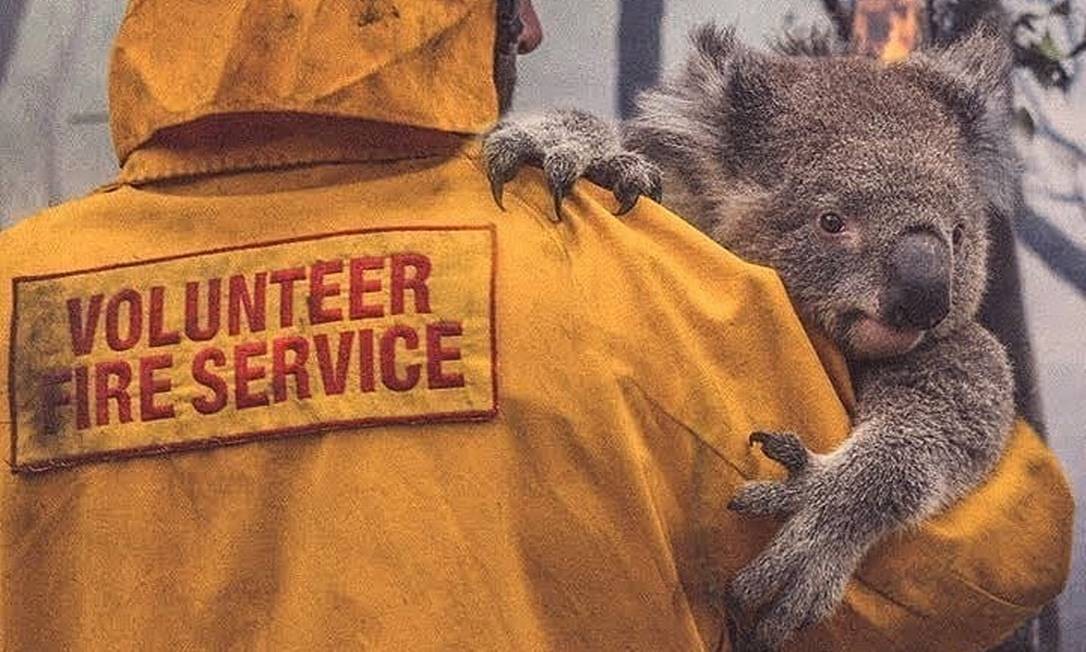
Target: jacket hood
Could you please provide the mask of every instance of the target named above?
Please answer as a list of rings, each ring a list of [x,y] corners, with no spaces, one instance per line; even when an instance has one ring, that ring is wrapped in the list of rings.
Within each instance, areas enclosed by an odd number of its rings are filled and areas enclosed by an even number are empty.
[[[113,140],[120,163],[158,131],[210,116],[260,112],[314,114],[367,120],[472,135],[490,126],[498,116],[498,102],[493,80],[493,61],[496,26],[496,0],[364,0],[358,3],[320,0],[276,0],[265,2],[242,0],[132,0],[120,28],[112,57],[109,96]]]

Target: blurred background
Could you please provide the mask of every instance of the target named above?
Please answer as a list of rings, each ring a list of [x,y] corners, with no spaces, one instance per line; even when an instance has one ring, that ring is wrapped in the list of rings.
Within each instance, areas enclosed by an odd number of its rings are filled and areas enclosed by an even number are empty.
[[[1035,364],[1040,416],[1050,444],[1064,462],[1080,506],[1086,504],[1086,51],[1086,0],[1003,3],[1016,23],[1019,60],[1014,79],[1020,147],[1025,164],[1025,208],[1014,223],[1026,321]],[[108,130],[106,82],[110,44],[124,10],[124,0],[0,0],[0,223],[5,228],[43,208],[83,194],[112,178],[117,168]],[[629,110],[636,91],[682,60],[687,50],[686,34],[693,25],[708,19],[735,24],[745,43],[761,44],[786,26],[829,25],[824,3],[818,0],[782,0],[755,3],[743,0],[534,0],[546,35],[541,49],[521,60],[516,108],[523,111],[568,104],[617,118]],[[1071,579],[1059,602],[1058,635],[1066,652],[1086,650],[1086,525],[1079,509]],[[933,6],[955,4],[933,0]]]

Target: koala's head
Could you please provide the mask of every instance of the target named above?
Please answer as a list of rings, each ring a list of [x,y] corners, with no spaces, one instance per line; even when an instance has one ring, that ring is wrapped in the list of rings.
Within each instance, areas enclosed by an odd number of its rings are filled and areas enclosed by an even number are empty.
[[[801,312],[825,330],[851,357],[886,357],[908,352],[926,337],[938,337],[975,317],[986,283],[987,222],[990,211],[1009,211],[1013,203],[1016,171],[1009,135],[1004,87],[1010,63],[1006,47],[997,39],[979,33],[950,48],[919,53],[905,61],[889,65],[857,56],[785,56],[753,52],[736,43],[732,32],[707,25],[694,33],[695,52],[679,74],[641,99],[641,112],[632,127],[633,143],[664,164],[669,184],[664,190],[698,200],[681,202],[680,210],[722,244],[748,260],[776,268]]]

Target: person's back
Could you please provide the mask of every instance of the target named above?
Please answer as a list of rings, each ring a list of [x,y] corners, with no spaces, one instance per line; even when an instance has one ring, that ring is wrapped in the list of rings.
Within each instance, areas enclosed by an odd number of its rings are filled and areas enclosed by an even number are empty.
[[[0,233],[5,281],[0,287],[0,319],[12,326],[4,351],[12,474],[0,479],[0,646],[13,649],[134,647],[320,649],[696,649],[715,646],[724,626],[712,591],[759,551],[774,529],[723,510],[739,483],[778,472],[746,443],[752,429],[787,429],[810,435],[812,447],[828,451],[848,430],[846,378],[836,371],[841,399],[772,272],[742,263],[657,206],[644,202],[624,223],[610,217],[611,199],[586,185],[567,206],[571,219],[557,227],[548,218],[551,202],[538,175],[525,175],[507,187],[504,212],[493,205],[475,144],[452,132],[477,132],[495,118],[490,73],[495,8],[488,2],[464,3],[434,16],[428,3],[375,4],[357,17],[317,4],[296,14],[271,8],[218,8],[205,33],[181,30],[187,9],[145,1],[130,11],[117,50],[113,120],[124,168],[117,184]],[[916,646],[934,638],[956,649],[992,643],[1057,589],[1066,572],[1066,491],[1052,457],[1023,429],[993,481],[959,508],[866,568],[839,618],[811,633],[808,647]],[[1014,562],[1016,573],[999,574],[1001,559]]]

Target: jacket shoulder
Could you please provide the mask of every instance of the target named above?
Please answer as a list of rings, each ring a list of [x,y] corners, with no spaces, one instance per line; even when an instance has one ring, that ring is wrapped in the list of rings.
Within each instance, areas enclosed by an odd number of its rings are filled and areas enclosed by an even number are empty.
[[[767,426],[812,433],[815,448],[831,450],[848,431],[848,378],[840,353],[810,339],[776,272],[740,259],[664,207],[645,198],[623,219],[612,215],[618,204],[608,191],[581,180],[564,204],[562,221],[552,223],[553,205],[540,171],[533,169],[522,172],[508,188],[517,199],[517,207],[506,201],[510,214],[507,219],[533,220],[553,247],[560,247],[581,318],[590,323],[586,345],[602,350],[613,362],[616,374],[629,380],[671,416],[713,444],[721,454],[746,466],[750,460],[745,434]],[[722,432],[722,415],[729,415],[732,432]]]
[[[4,251],[5,267],[11,272],[15,263],[25,263],[34,268],[57,259],[68,260],[74,255],[78,255],[79,248],[91,242],[109,228],[113,220],[109,217],[126,210],[112,197],[112,193],[97,193],[65,202],[30,215],[0,231],[0,246]]]

